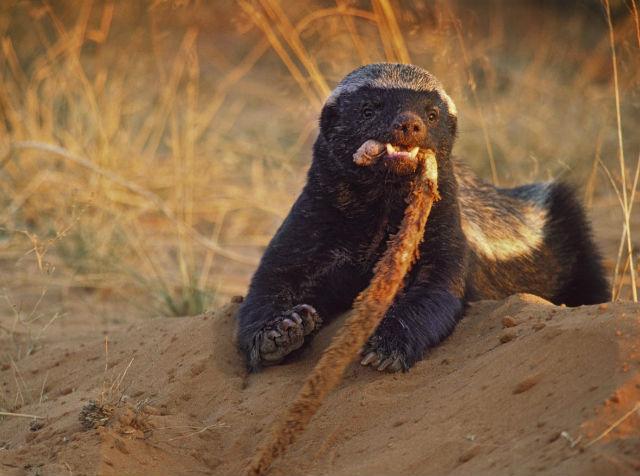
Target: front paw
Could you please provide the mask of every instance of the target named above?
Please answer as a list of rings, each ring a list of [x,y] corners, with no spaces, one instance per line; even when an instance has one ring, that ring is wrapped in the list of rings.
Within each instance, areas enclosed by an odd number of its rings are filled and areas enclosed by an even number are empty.
[[[389,340],[377,335],[375,335],[370,338],[361,351],[362,358],[361,365],[366,366],[370,366],[380,371],[396,372],[401,371],[406,371],[410,367],[406,352],[395,340]]]
[[[257,334],[255,342],[262,363],[267,365],[277,363],[290,353],[302,347],[306,336],[310,336],[319,329],[322,321],[315,309],[311,305],[301,304],[294,307],[266,324],[264,328]]]

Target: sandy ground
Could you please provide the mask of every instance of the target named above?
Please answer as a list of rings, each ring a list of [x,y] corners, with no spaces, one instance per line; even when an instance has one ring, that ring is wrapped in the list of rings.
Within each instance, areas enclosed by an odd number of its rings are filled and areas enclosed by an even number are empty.
[[[556,307],[534,296],[519,295],[500,302],[489,301],[474,303],[453,336],[407,374],[382,374],[354,363],[299,441],[273,467],[270,475],[441,474],[477,475],[512,474],[603,475],[640,473],[640,412],[632,413],[618,423],[640,400],[640,306],[626,303],[576,308]],[[0,382],[4,395],[15,395],[14,411],[44,417],[37,420],[12,416],[0,422],[0,475],[139,474],[239,474],[276,419],[291,400],[342,320],[331,323],[296,361],[248,376],[233,345],[235,303],[216,312],[194,318],[164,318],[131,325],[109,336],[108,344],[96,333],[45,342],[43,349],[0,368]],[[89,401],[103,399],[104,407],[84,414],[84,425],[105,424],[86,430],[80,419],[83,407],[90,409]]]

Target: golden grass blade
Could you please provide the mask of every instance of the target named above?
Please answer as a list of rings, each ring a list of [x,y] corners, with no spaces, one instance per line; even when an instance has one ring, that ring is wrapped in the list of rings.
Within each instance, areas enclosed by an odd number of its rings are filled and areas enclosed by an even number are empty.
[[[390,38],[395,50],[397,59],[403,63],[411,63],[411,59],[403,36],[395,15],[394,9],[391,5],[389,0],[376,0],[385,19],[385,22],[389,30]]]
[[[398,62],[391,37],[391,32],[387,22],[387,20],[383,10],[378,0],[372,0],[372,6],[379,32],[380,39],[384,50],[385,56],[387,62]]]
[[[297,58],[307,71],[316,88],[318,96],[323,99],[329,95],[331,90],[326,82],[315,61],[309,54],[303,44],[296,30],[282,9],[277,0],[260,0],[260,2],[267,13],[275,23],[281,35],[285,40]]]
[[[635,262],[633,256],[633,250],[629,222],[629,209],[627,192],[626,169],[622,133],[622,128],[620,108],[620,95],[619,90],[617,60],[615,44],[615,36],[612,21],[609,0],[602,0],[604,4],[606,13],[606,18],[609,31],[609,39],[611,51],[613,72],[617,127],[618,149],[618,154],[622,186],[621,191],[626,232],[627,250],[631,264],[630,269],[632,292],[632,298],[634,302],[638,302],[638,296],[637,292]]]
[[[107,142],[107,138],[94,88],[89,80],[80,58],[80,51],[84,40],[84,36],[92,6],[92,2],[84,2],[81,6],[76,24],[71,35],[66,29],[63,23],[54,12],[54,9],[50,6],[47,7],[47,13],[59,35],[59,43],[61,50],[65,53],[68,60],[68,67],[73,76],[79,80],[84,94],[96,120],[96,127],[102,141]],[[49,48],[47,48],[47,54],[50,64],[54,64],[54,58],[49,53]],[[40,37],[45,38],[46,33],[43,33]]]
[[[305,31],[315,22],[322,19],[334,16],[342,16],[348,19],[351,17],[363,19],[373,23],[377,23],[377,18],[375,14],[370,11],[347,7],[345,1],[337,0],[337,2],[340,6],[333,8],[326,8],[314,10],[309,13],[296,23],[295,28],[297,34],[299,35]]]
[[[45,417],[29,414],[16,413],[0,411],[0,416],[11,417],[27,418],[38,419],[42,419]]]
[[[491,171],[493,184],[497,186],[500,184],[497,171],[497,167],[492,146],[491,140],[489,136],[487,122],[484,113],[484,109],[480,102],[476,89],[476,85],[471,68],[471,62],[465,44],[460,20],[455,17],[452,10],[448,9],[449,16],[455,28],[457,38],[462,54],[468,79],[468,83],[471,89],[474,106],[478,114],[484,140],[489,160]]]
[[[596,438],[585,445],[585,447],[589,447],[598,442],[607,435],[614,429],[635,412],[640,412],[640,401],[637,401],[633,407],[612,424]]]
[[[215,117],[224,102],[229,91],[236,86],[239,81],[250,72],[257,62],[269,48],[269,43],[265,38],[258,42],[242,60],[232,69],[225,76],[216,86],[215,94],[208,102],[209,104],[203,112],[199,115],[199,119],[195,127],[195,140],[200,139],[202,135]]]
[[[640,17],[636,0],[631,0],[630,3],[630,7],[632,12],[632,16],[634,21],[636,37],[639,49],[640,47]]]
[[[108,36],[110,30],[114,12],[115,8],[115,4],[112,1],[104,5],[101,17],[100,24],[98,29],[94,29],[87,32],[86,37],[96,43],[101,44],[105,42]]]
[[[591,169],[585,184],[583,199],[586,206],[590,209],[593,205],[594,195],[596,188],[596,184],[598,164],[601,160],[602,138],[602,129],[600,131],[595,142],[595,148],[594,159],[592,163]]]
[[[271,46],[281,59],[287,68],[289,72],[311,103],[314,108],[321,108],[323,98],[319,96],[309,87],[308,82],[289,54],[269,23],[262,13],[257,10],[251,3],[246,0],[239,0],[239,5],[252,20],[264,33]]]
[[[630,265],[630,259],[627,253],[624,264],[618,276],[618,283],[616,287],[615,279],[612,285],[612,291],[614,294],[614,300],[618,299],[622,292],[625,282],[624,278]]]
[[[612,299],[615,300],[619,297],[622,286],[630,258],[627,253],[627,256],[625,265],[621,273],[618,273],[623,251],[626,244],[625,237],[628,235],[627,220],[623,219],[623,226],[618,249],[613,281],[615,284],[615,280],[619,278],[620,285],[616,293],[613,294]],[[634,176],[633,186],[632,186],[629,204],[628,216],[629,222],[635,199],[635,194],[637,189],[638,181],[640,177],[640,153],[639,155]],[[619,201],[622,207],[622,201],[616,186],[616,191],[618,195]],[[614,287],[612,287],[612,292],[614,292],[615,285]]]
[[[338,5],[338,11],[342,18],[343,22],[344,22],[361,64],[368,64],[372,62],[371,58],[357,29],[353,16],[349,13],[350,11],[348,3],[344,0],[336,0],[336,4]],[[296,26],[296,30],[298,30],[298,26]]]
[[[198,31],[194,28],[190,28],[185,34],[179,50],[175,57],[171,73],[166,86],[162,92],[162,96],[159,101],[160,107],[154,110],[154,114],[151,114],[145,122],[134,144],[134,150],[139,152],[142,155],[152,156],[156,153],[165,132],[165,128],[176,99],[178,86],[183,76],[187,60],[187,52],[193,47],[198,35]]]
[[[622,283],[628,265],[620,272],[620,266],[623,255],[624,248],[626,244],[625,239],[627,235],[627,221],[623,216],[623,225],[617,253],[617,257],[612,280],[613,284],[612,289],[612,301],[618,300],[620,288],[616,288],[615,283],[618,279]],[[604,172],[614,191],[619,204],[624,214],[624,208],[622,194],[611,173],[604,163],[598,158],[598,163]],[[631,191],[628,215],[629,221],[635,199],[635,195],[640,177],[640,155],[639,155],[635,170],[633,184]],[[627,261],[630,259],[627,253]]]
[[[15,80],[15,84],[19,86],[28,84],[28,80],[21,66],[14,48],[10,37],[6,37],[1,40],[2,51]]]

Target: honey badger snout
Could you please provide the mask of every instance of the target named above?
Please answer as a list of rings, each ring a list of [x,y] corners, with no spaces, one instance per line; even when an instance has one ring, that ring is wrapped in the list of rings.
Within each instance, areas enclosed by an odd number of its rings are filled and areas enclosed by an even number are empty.
[[[426,127],[423,121],[417,114],[410,112],[401,112],[394,120],[392,124],[392,135],[394,143],[400,145],[405,145],[409,146],[418,145],[424,141],[426,137]]]

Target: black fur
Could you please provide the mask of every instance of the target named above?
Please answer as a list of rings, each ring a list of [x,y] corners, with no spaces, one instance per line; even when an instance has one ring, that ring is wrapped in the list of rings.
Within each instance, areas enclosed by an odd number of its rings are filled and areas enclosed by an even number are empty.
[[[404,287],[364,350],[398,358],[402,369],[407,370],[429,350],[450,335],[463,312],[465,302],[470,299],[500,298],[515,292],[532,292],[558,303],[576,305],[607,301],[609,290],[583,210],[568,187],[562,184],[536,185],[514,189],[497,189],[478,180],[472,173],[450,157],[457,126],[456,114],[434,77],[424,79],[429,88],[364,86],[342,92],[325,104],[306,185],[268,247],[253,278],[247,296],[239,312],[238,344],[247,357],[249,369],[256,370],[266,363],[278,363],[283,352],[270,353],[272,348],[291,352],[310,339],[321,323],[349,309],[355,297],[371,280],[373,267],[384,251],[389,235],[397,230],[403,215],[408,184],[413,175],[400,165],[383,161],[371,167],[360,167],[352,161],[355,151],[368,139],[410,148],[414,146],[436,150],[440,199],[433,207],[418,261],[412,269]],[[504,227],[507,234],[512,221],[524,220],[533,196],[546,215],[543,243],[523,255],[499,261],[486,258],[464,235],[463,219],[483,227]],[[417,118],[426,130],[414,135],[400,135],[397,121],[406,117]],[[303,303],[317,310],[301,317],[294,308]]]

